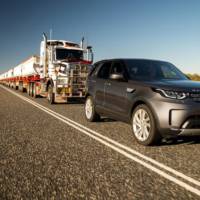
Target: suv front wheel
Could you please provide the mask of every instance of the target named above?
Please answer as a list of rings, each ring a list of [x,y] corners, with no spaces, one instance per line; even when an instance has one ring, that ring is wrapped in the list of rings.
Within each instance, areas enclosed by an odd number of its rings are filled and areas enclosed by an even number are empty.
[[[161,138],[159,133],[156,127],[156,123],[153,115],[151,111],[146,105],[142,104],[138,106],[137,106],[133,112],[132,119],[132,127],[134,136],[138,143],[142,144],[143,145],[149,145],[156,144]]]
[[[91,122],[98,121],[100,120],[100,116],[96,113],[95,108],[94,102],[92,97],[90,96],[88,96],[85,102],[85,116],[87,120]]]

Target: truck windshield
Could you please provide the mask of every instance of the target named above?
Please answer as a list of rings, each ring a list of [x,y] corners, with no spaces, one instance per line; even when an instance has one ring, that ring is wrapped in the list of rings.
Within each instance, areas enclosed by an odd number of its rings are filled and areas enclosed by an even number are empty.
[[[82,60],[83,58],[83,51],[79,50],[65,49],[56,49],[56,59],[59,60],[67,60],[71,61]]]
[[[140,60],[127,60],[126,63],[127,68],[128,72],[129,78],[133,80],[178,80],[187,80],[188,78],[178,69],[172,64],[167,62],[158,61]]]

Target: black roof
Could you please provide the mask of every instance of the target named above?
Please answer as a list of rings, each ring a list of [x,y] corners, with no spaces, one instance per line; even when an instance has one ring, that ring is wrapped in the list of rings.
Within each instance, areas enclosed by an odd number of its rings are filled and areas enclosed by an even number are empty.
[[[153,59],[139,58],[114,58],[110,59],[106,59],[100,60],[94,63],[104,62],[109,61],[120,61],[118,60],[123,61],[129,61],[133,60],[138,61],[146,61],[161,62],[168,62],[166,61]]]

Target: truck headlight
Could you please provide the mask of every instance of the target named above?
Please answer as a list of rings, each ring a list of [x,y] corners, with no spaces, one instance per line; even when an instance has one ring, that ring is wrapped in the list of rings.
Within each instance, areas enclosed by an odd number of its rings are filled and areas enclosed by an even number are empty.
[[[167,90],[161,89],[153,89],[157,92],[158,92],[163,96],[167,98],[174,99],[182,100],[187,98],[188,94],[184,92],[176,91]]]

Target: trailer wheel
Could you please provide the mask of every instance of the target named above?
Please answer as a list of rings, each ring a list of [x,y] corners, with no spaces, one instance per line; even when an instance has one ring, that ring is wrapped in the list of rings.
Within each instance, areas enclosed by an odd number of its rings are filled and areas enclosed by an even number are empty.
[[[21,92],[25,92],[26,91],[24,87],[23,86],[23,82],[21,82],[23,81],[19,82],[19,91]]]
[[[23,83],[21,82],[19,82],[19,91],[22,92],[23,88]]]
[[[14,89],[17,90],[18,90],[18,87],[15,83]]]
[[[28,91],[29,89],[28,94],[30,96],[32,96],[33,90],[32,82],[30,82],[28,86]]]
[[[54,104],[55,102],[55,94],[53,92],[53,87],[50,85],[49,84],[48,90],[47,99],[50,104]]]
[[[30,97],[30,83],[28,83],[27,89],[27,93]]]

